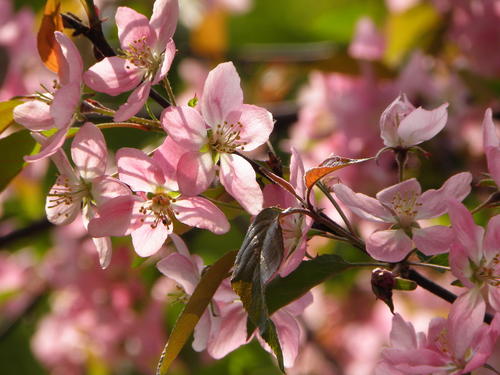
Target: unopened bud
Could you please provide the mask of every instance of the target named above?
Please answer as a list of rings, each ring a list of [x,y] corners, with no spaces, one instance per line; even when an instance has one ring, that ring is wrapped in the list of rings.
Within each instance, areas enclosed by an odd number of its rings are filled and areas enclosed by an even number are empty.
[[[373,292],[377,298],[382,300],[390,309],[393,314],[394,310],[394,307],[392,299],[392,291],[394,287],[395,283],[395,278],[391,271],[381,268],[377,268],[372,271],[371,283]]]

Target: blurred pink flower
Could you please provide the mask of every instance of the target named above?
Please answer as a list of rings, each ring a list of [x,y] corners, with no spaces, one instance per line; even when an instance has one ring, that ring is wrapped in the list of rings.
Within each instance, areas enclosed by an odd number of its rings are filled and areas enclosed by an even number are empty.
[[[367,17],[362,17],[357,22],[354,36],[349,47],[349,55],[355,58],[366,60],[377,60],[382,59],[385,48],[385,41],[383,36],[377,29],[371,18]]]
[[[382,351],[382,359],[377,374],[409,375],[418,373],[423,375],[440,374],[447,374],[460,375],[469,373],[485,364],[493,351],[495,343],[500,333],[500,314],[496,315],[490,326],[483,323],[484,311],[484,304],[470,304],[468,299],[460,297],[453,304],[448,318],[435,318],[430,322],[427,336],[423,333],[416,333],[412,324],[404,321],[400,315],[396,314],[393,319],[393,326],[391,332],[391,346]]]
[[[489,107],[485,112],[484,119],[482,124],[483,130],[483,146],[486,156],[489,173],[500,190],[500,139],[497,132],[492,116],[492,111]]]
[[[15,107],[14,112],[14,117],[15,121],[35,133],[56,128],[57,132],[46,140],[42,146],[41,150],[38,154],[24,157],[26,161],[31,162],[37,161],[53,155],[60,149],[64,142],[69,129],[80,104],[83,64],[79,51],[71,40],[61,32],[55,32],[55,37],[60,47],[60,50],[57,56],[60,69],[58,74],[59,82],[55,87],[55,91],[51,93],[39,94],[35,100],[28,101]]]
[[[426,255],[434,255],[448,251],[453,235],[451,229],[440,225],[423,228],[419,226],[417,220],[427,219],[440,216],[447,212],[447,207],[444,201],[445,198],[451,197],[461,201],[470,193],[471,173],[463,172],[450,177],[439,190],[431,189],[422,194],[420,185],[417,180],[413,178],[387,188],[377,194],[375,199],[361,193],[354,193],[348,186],[341,184],[334,185],[334,191],[338,198],[355,213],[366,220],[394,224],[391,229],[377,231],[371,234],[366,241],[366,248],[369,254],[376,259],[391,262],[397,262],[403,260],[415,246]]]
[[[229,229],[229,224],[225,216],[215,205],[205,198],[197,197],[185,197],[178,192],[177,183],[169,177],[169,173],[155,157],[150,158],[142,151],[131,148],[122,148],[116,154],[120,180],[130,186],[138,194],[134,196],[123,196],[112,199],[98,208],[98,216],[89,222],[89,233],[95,237],[131,235],[135,250],[139,255],[144,257],[152,255],[159,250],[173,229],[173,220],[176,219],[187,225],[210,230],[214,233],[219,234],[226,233]]]
[[[168,73],[176,51],[172,37],[175,31],[178,15],[178,0],[155,0],[152,15],[150,21],[143,15],[128,7],[118,7],[115,18],[120,41],[124,56],[118,56],[108,57],[93,65],[84,75],[84,82],[92,89],[112,96],[134,89],[125,104],[121,105],[114,117],[115,121],[125,121],[137,113],[144,105],[149,95],[152,86],[160,82]]]
[[[253,215],[257,214],[262,208],[263,197],[253,169],[249,162],[234,152],[253,150],[267,141],[274,125],[272,115],[265,109],[252,105],[243,104],[243,95],[238,74],[232,63],[228,62],[219,65],[208,74],[201,99],[201,114],[195,109],[188,106],[170,107],[163,111],[161,121],[169,136],[181,147],[187,149],[177,164],[177,175],[180,191],[187,195],[196,195],[206,190],[215,177],[217,163],[220,162],[219,175],[220,181],[227,191],[241,204],[243,208]]]

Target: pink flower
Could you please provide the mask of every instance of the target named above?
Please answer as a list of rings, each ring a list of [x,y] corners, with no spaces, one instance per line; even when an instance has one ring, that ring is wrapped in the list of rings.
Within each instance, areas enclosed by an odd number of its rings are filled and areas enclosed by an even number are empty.
[[[131,233],[132,239],[136,252],[143,257],[152,255],[158,251],[168,237],[173,231],[173,221],[176,219],[187,225],[209,230],[217,234],[223,234],[229,230],[229,224],[223,213],[212,203],[206,199],[199,197],[184,197],[178,191],[177,183],[170,177],[162,162],[163,158],[160,153],[155,153],[151,159],[142,151],[130,148],[122,148],[117,153],[117,162],[120,180],[128,184],[138,195],[118,197],[107,202],[98,211],[99,217],[92,220],[89,225],[90,232],[93,236],[100,237],[109,235],[120,236]]]
[[[435,318],[430,323],[427,335],[423,333],[416,333],[412,324],[404,321],[399,314],[395,314],[391,334],[391,346],[382,351],[382,360],[378,367],[391,371],[375,373],[411,375],[409,374],[430,375],[444,374],[457,375],[465,374],[484,365],[490,356],[493,350],[500,331],[500,314],[496,315],[490,326],[483,323],[484,311],[484,304],[471,304],[469,298],[461,297],[453,303],[448,319]]]
[[[204,313],[195,329],[193,347],[197,351],[206,350],[214,359],[219,359],[248,342],[247,337],[247,315],[239,298],[232,290],[227,278],[218,289],[209,307]],[[285,367],[292,367],[298,353],[299,345],[303,338],[302,328],[296,317],[301,314],[308,305],[312,303],[312,294],[308,293],[303,297],[274,313],[271,318],[276,326],[279,340],[282,347]],[[184,244],[176,241],[176,246],[179,252],[170,255],[159,262],[157,266],[162,273],[177,282],[184,290],[187,295],[191,295],[199,282],[201,273],[204,267],[202,259],[198,256],[189,254]],[[270,352],[272,351],[257,334],[259,340],[264,348]]]
[[[381,136],[386,146],[396,148],[398,147],[407,148],[417,145],[432,138],[443,129],[447,121],[447,103],[433,110],[428,111],[420,107],[416,109],[408,100],[405,94],[398,96],[385,110],[380,119]]]
[[[219,65],[208,74],[201,99],[201,114],[196,110],[188,106],[170,107],[163,112],[161,120],[165,129],[176,143],[187,150],[177,164],[177,177],[181,193],[194,196],[205,190],[215,178],[216,164],[220,163],[219,174],[220,181],[227,191],[252,215],[257,214],[262,208],[263,197],[252,166],[244,158],[234,153],[240,151],[251,151],[267,141],[273,128],[272,115],[265,109],[251,105],[243,104],[243,93],[240,86],[240,79],[232,63],[228,62]]]
[[[385,41],[383,35],[380,34],[370,17],[362,17],[357,21],[355,33],[354,37],[349,47],[349,55],[355,58],[367,60],[380,60],[383,56],[385,45]]]
[[[175,45],[172,39],[176,26],[178,15],[178,0],[155,0],[153,11],[150,21],[143,15],[127,7],[118,7],[115,18],[118,28],[118,35],[123,52],[123,56],[108,57],[93,65],[84,75],[84,82],[92,89],[114,96],[126,91],[134,89],[127,102],[120,107],[114,117],[114,121],[125,121],[137,113],[143,106],[148,98],[151,86],[157,84],[165,77],[169,70],[175,54]]]
[[[86,123],[79,131],[74,138],[71,149],[72,158],[76,167],[76,172],[71,166],[65,154],[61,149],[51,156],[60,173],[55,183],[50,190],[46,202],[46,212],[48,220],[52,223],[58,225],[67,224],[73,221],[83,209],[83,216],[84,226],[88,227],[89,221],[94,217],[96,208],[113,197],[130,194],[130,190],[120,181],[105,174],[107,161],[107,150],[104,138],[100,130],[91,123]],[[110,264],[112,247],[110,239],[106,238],[92,238],[98,252],[101,265],[104,269]]]
[[[387,188],[377,194],[375,199],[360,193],[355,193],[348,187],[342,184],[336,184],[333,189],[339,199],[356,214],[367,220],[392,224],[391,229],[377,231],[371,234],[366,241],[366,249],[373,258],[384,261],[393,262],[398,262],[404,259],[415,246],[426,255],[434,255],[448,251],[453,234],[450,228],[438,225],[425,228],[420,228],[417,221],[441,216],[448,210],[444,200],[447,196],[461,201],[470,193],[471,173],[463,172],[450,177],[439,190],[430,189],[422,194],[420,185],[417,180],[413,178]]]
[[[280,277],[284,277],[296,269],[303,259],[307,248],[307,233],[312,224],[312,220],[308,217],[302,214],[294,214],[292,215],[287,215],[280,219],[284,247],[285,251],[284,258],[279,270]],[[270,184],[265,186],[263,191],[265,207],[278,206],[284,209],[296,207],[302,207],[295,196],[278,185],[274,184]],[[305,190],[304,179],[305,169],[301,157],[293,147],[291,150],[292,154],[290,164],[290,183],[295,189],[298,196],[305,197]]]
[[[485,114],[482,126],[483,126],[483,145],[485,152],[487,161],[488,169],[490,173],[498,188],[500,188],[500,140],[496,131],[495,125],[492,118],[492,111],[489,107],[485,113]]]
[[[452,199],[447,200],[448,207],[448,211],[455,237],[452,243],[450,253],[450,263],[453,274],[459,279],[466,288],[480,290],[484,288],[488,293],[488,299],[491,306],[500,313],[500,215],[497,215],[490,219],[486,231],[481,227],[475,224],[472,216],[465,206]]]
[[[60,52],[58,55],[58,60],[60,68],[58,75],[59,81],[54,92],[38,95],[37,100],[28,101],[18,106],[14,109],[14,120],[34,132],[39,132],[56,128],[57,132],[53,135],[44,143],[40,152],[36,155],[26,156],[25,160],[29,162],[37,161],[55,154],[59,148],[63,145],[67,132],[73,121],[75,112],[77,112],[80,103],[83,63],[80,55],[74,43],[66,36],[60,32],[55,32],[55,37],[60,47]]]

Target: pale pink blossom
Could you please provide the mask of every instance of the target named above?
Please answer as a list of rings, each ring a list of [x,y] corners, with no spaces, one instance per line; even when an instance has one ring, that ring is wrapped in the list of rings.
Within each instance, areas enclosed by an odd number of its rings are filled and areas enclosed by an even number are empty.
[[[408,148],[419,144],[432,138],[443,129],[446,124],[448,115],[447,110],[448,104],[444,104],[433,110],[426,110],[420,107],[416,108],[412,105],[404,94],[397,97],[386,109],[383,113],[380,120],[381,137],[387,147],[400,148]]]
[[[450,177],[439,190],[432,189],[422,193],[420,185],[415,178],[407,180],[387,188],[377,193],[376,199],[360,193],[355,193],[348,187],[342,184],[334,184],[334,190],[338,198],[357,215],[369,221],[391,223],[392,227],[386,230],[376,231],[370,235],[366,241],[366,248],[369,254],[376,259],[391,262],[397,262],[403,260],[415,246],[426,255],[433,255],[446,252],[449,248],[453,235],[451,228],[439,225],[421,228],[417,220],[434,218],[443,215],[448,210],[444,199],[450,197],[461,201],[470,193],[471,173],[463,172]]]
[[[156,152],[152,158],[148,157],[145,153],[139,150],[130,148],[122,148],[117,153],[117,163],[120,180],[130,186],[137,195],[117,197],[107,202],[99,208],[98,213],[99,217],[90,221],[89,230],[92,236],[101,237],[109,235],[116,236],[131,234],[135,250],[142,257],[153,255],[159,250],[167,238],[173,231],[173,224],[175,219],[187,225],[210,230],[214,233],[219,234],[226,233],[229,229],[229,224],[225,216],[215,205],[205,198],[195,196],[185,197],[179,193],[176,181],[169,176],[170,171],[166,169],[161,152]]]
[[[59,149],[51,158],[59,170],[60,174],[55,183],[51,188],[48,194],[45,207],[48,220],[52,223],[58,225],[67,224],[73,221],[79,213],[83,211],[83,223],[87,229],[89,221],[95,216],[95,211],[97,207],[113,197],[131,194],[129,189],[120,181],[106,174],[107,158],[107,150],[105,140],[100,130],[91,123],[87,123],[80,128],[73,141],[71,148],[72,157],[76,170],[71,166],[64,152]],[[110,238],[92,238],[97,249],[101,266],[105,268],[110,264],[112,248]]]
[[[349,53],[353,58],[368,60],[377,60],[382,59],[385,48],[385,41],[383,36],[377,29],[371,18],[367,17],[362,17],[357,22],[354,36],[349,48]]]
[[[495,182],[498,188],[500,188],[500,139],[497,132],[492,116],[492,111],[490,108],[485,111],[484,119],[482,124],[483,128],[483,146],[487,161],[488,169],[492,178]]]
[[[483,323],[484,311],[484,305],[471,303],[470,299],[461,296],[452,306],[448,319],[436,318],[430,322],[427,335],[421,332],[416,333],[412,324],[403,320],[399,314],[395,314],[391,334],[391,346],[382,351],[382,360],[375,374],[408,375],[412,374],[427,375],[460,375],[469,373],[485,364],[492,353],[500,331],[500,315],[497,314],[490,325]]]
[[[24,157],[26,161],[31,162],[37,161],[55,154],[63,144],[67,133],[74,120],[74,116],[80,103],[83,66],[82,59],[77,48],[71,40],[61,32],[55,32],[55,36],[60,48],[57,55],[59,66],[58,81],[53,92],[38,95],[35,100],[28,101],[14,108],[14,117],[15,121],[35,133],[56,128],[57,130],[42,146],[41,150],[38,154]]]
[[[284,277],[297,268],[303,259],[307,248],[307,233],[313,223],[309,217],[302,214],[293,214],[284,216],[280,220],[281,227],[285,252],[283,261],[279,269],[280,276]],[[277,206],[283,209],[290,208],[297,208],[301,207],[300,203],[295,196],[277,184],[269,184],[264,187],[263,193],[264,195],[264,203],[265,207]],[[290,164],[290,183],[299,197],[304,198],[306,192],[304,180],[305,169],[299,153],[292,147],[292,154]]]
[[[126,91],[134,89],[125,104],[121,105],[114,117],[114,121],[125,121],[137,113],[144,105],[149,95],[152,85],[158,84],[167,74],[174,58],[176,50],[172,37],[176,27],[179,9],[177,0],[155,0],[152,16],[149,20],[143,15],[128,7],[118,7],[115,18],[118,29],[118,35],[124,56],[116,56],[108,57],[93,65],[84,75],[84,82],[92,89],[114,96]]]
[[[256,175],[250,163],[235,152],[252,151],[267,141],[273,128],[273,117],[267,110],[253,105],[243,104],[243,95],[238,74],[232,63],[228,62],[219,65],[208,74],[201,99],[201,113],[189,106],[169,107],[162,114],[161,120],[165,129],[175,142],[186,151],[177,164],[177,177],[181,193],[189,195],[196,195],[205,190],[215,178],[218,163],[219,178],[226,191],[230,194],[252,215],[257,214],[262,208],[263,199],[261,190],[256,180]]]
[[[496,311],[500,312],[500,215],[495,216],[489,220],[486,230],[482,227],[475,224],[471,214],[464,205],[450,198],[447,202],[449,215],[454,233],[454,239],[451,246],[450,253],[450,263],[453,274],[457,277],[466,288],[479,290],[484,289],[487,291],[489,303]]]

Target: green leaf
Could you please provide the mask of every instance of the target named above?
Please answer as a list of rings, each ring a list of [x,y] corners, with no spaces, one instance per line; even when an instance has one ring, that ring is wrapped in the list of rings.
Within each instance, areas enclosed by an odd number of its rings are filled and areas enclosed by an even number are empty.
[[[18,105],[23,103],[23,100],[14,99],[8,101],[0,102],[0,134],[12,124],[14,123],[13,114],[13,109]]]
[[[297,269],[284,278],[277,277],[268,284],[266,290],[266,303],[270,314],[271,314],[307,293],[310,289],[326,280],[330,277],[334,276],[351,267],[349,263],[345,262],[341,257],[331,254],[327,254],[318,256],[314,259],[302,262]]]
[[[32,153],[36,145],[35,141],[31,136],[29,130],[22,130],[0,140],[0,160],[2,161],[0,165],[0,192],[4,190],[10,182],[22,169],[25,164],[23,157]]]
[[[198,98],[196,96],[192,98],[188,101],[188,106],[193,107],[195,107],[196,106],[198,102]]]
[[[160,358],[156,374],[161,375],[166,374],[170,366],[186,343],[202,315],[222,281],[227,277],[236,257],[236,252],[233,251],[226,254],[204,272],[197,286],[192,295],[178,319],[171,333]]]
[[[430,4],[422,3],[402,13],[393,13],[389,16],[386,27],[385,33],[387,41],[387,46],[384,58],[385,62],[391,66],[396,66],[409,52],[417,47],[425,47],[431,43],[435,32],[439,29],[440,17],[435,7]]]
[[[396,290],[401,290],[406,291],[415,290],[417,286],[417,283],[411,280],[399,278],[395,278],[395,283],[393,289]]]
[[[281,263],[284,251],[282,234],[279,219],[282,210],[273,206],[263,210],[257,215],[248,230],[236,258],[231,283],[234,290],[239,295],[248,314],[249,322],[258,327],[262,337],[270,346],[277,357],[280,369],[284,370],[283,356],[275,328],[269,317],[265,296],[265,284],[274,275]]]

